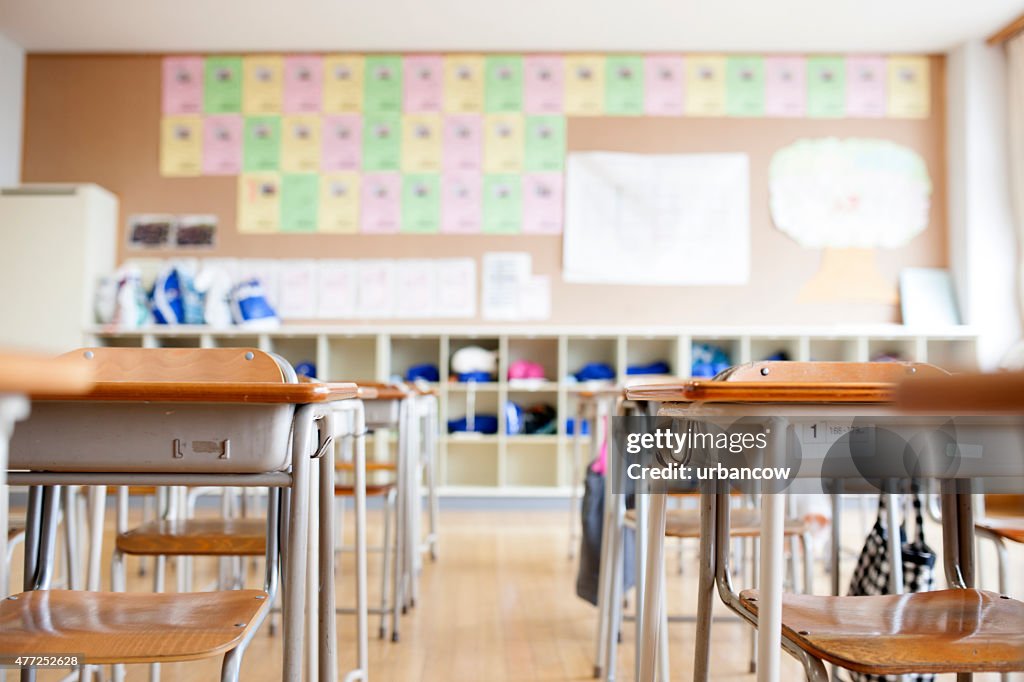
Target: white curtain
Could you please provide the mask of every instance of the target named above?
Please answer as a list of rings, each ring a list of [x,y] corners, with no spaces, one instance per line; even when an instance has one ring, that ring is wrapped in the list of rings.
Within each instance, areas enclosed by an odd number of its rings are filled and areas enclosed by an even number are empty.
[[[1007,59],[1008,87],[1008,111],[1010,154],[1010,180],[1011,196],[1018,239],[1021,249],[1018,266],[1018,277],[1020,298],[1024,307],[1024,33],[1020,33],[1005,43]]]

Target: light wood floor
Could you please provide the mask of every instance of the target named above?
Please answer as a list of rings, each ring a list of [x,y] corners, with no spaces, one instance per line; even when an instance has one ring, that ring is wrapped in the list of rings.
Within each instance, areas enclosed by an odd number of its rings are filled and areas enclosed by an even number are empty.
[[[400,643],[370,639],[371,679],[381,681],[495,682],[537,680],[591,680],[597,609],[575,596],[576,562],[567,558],[566,514],[550,511],[448,511],[442,515],[441,557],[437,563],[424,562],[419,605],[401,620],[402,638]],[[750,630],[738,622],[716,623],[713,632],[713,680],[755,680],[748,672]],[[275,682],[280,679],[280,642],[263,628],[246,654],[241,678],[246,682]],[[692,614],[695,542],[686,547],[683,576],[676,573],[676,552],[669,551],[670,610]],[[670,627],[673,680],[692,679],[693,624],[673,623]],[[218,680],[219,660],[164,666],[162,681]],[[339,648],[342,671],[354,663],[352,617],[339,616]],[[633,664],[632,624],[625,624],[619,653],[618,680],[632,680]],[[801,680],[801,669],[794,661],[783,655],[783,680]],[[379,563],[375,555],[370,556],[371,600],[376,599],[379,587]],[[150,578],[138,578],[131,562],[129,589],[149,590]],[[129,667],[129,681],[148,680],[146,666]],[[339,578],[339,600],[352,596],[346,575]],[[371,542],[379,530],[379,515],[371,511]],[[209,560],[196,566],[209,579],[214,564]],[[827,576],[818,574],[817,591],[827,590]],[[58,675],[40,675],[41,682],[59,679]],[[351,560],[342,558],[341,569],[347,571]],[[929,537],[939,544],[938,528]],[[996,680],[996,676],[976,676],[978,680]],[[375,636],[377,620],[371,616],[372,631]],[[168,584],[173,585],[173,570],[169,571]]]

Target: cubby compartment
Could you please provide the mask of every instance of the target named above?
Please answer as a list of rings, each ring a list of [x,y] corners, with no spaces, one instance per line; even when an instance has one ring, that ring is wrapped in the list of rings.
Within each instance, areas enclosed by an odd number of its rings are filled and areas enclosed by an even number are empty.
[[[691,362],[690,367],[680,368],[678,373],[682,376],[708,376],[712,375],[724,367],[718,365],[733,366],[747,361],[743,349],[742,339],[734,337],[714,336],[694,336],[691,343]],[[705,357],[709,354],[700,352],[706,346],[711,346],[720,349],[724,355],[720,362],[714,362],[714,358]],[[710,359],[712,367],[708,367]],[[699,372],[693,372],[696,367]]]
[[[350,335],[330,337],[327,344],[327,366],[323,372],[324,377],[334,381],[373,380],[377,379],[376,366],[376,351],[377,345],[375,336]]]
[[[557,445],[546,442],[526,442],[519,440],[508,444],[506,448],[504,467],[505,473],[505,485],[531,487],[553,487],[558,485],[558,454]]]
[[[558,338],[510,337],[508,341],[508,357],[503,365],[508,368],[518,361],[523,361],[540,365],[543,369],[543,379],[508,379],[510,386],[518,384],[525,384],[534,385],[542,383],[551,383],[556,385],[559,371],[558,364]]]
[[[404,380],[408,378],[408,371],[412,366],[432,365],[437,369],[440,377],[442,363],[440,355],[440,341],[438,337],[402,336],[391,336],[389,372],[389,377],[400,377]]]
[[[456,352],[464,348],[475,346],[491,352],[498,353],[500,345],[498,338],[493,336],[460,336],[449,338],[449,355],[441,369],[442,380],[451,379],[456,382],[458,378],[451,366],[452,358]],[[502,358],[498,357],[495,370],[490,377],[488,382],[477,382],[482,383],[497,382],[499,369],[502,364]]]
[[[210,342],[213,347],[222,348],[260,348],[260,339],[259,335],[251,334],[213,334],[210,338]]]
[[[518,404],[522,409],[522,427],[519,433],[512,435],[528,439],[556,436],[558,432],[558,397],[557,390],[526,390],[514,389],[510,387],[508,392],[507,401]],[[538,405],[546,405],[552,408],[553,414],[552,419],[544,425],[540,433],[526,433],[526,425],[530,418],[530,408]],[[505,432],[509,431],[508,424]]]
[[[801,360],[801,343],[799,338],[789,337],[755,337],[750,340],[750,361],[775,360],[783,360],[794,361]]]
[[[460,442],[450,440],[446,445],[444,473],[444,483],[449,486],[495,487],[499,484],[498,469],[498,452],[497,443],[481,440],[468,440]]]
[[[447,417],[449,421],[464,418],[468,418],[471,412],[475,418],[482,416],[487,418],[496,417],[499,434],[504,426],[504,420],[499,408],[499,396],[496,390],[468,390],[448,394],[447,404]],[[453,438],[466,437],[479,437],[479,433],[475,430],[471,432],[450,434]],[[442,432],[449,433],[448,422],[442,425]],[[493,436],[496,434],[483,434]]]
[[[323,374],[323,368],[319,367],[317,353],[317,336],[294,335],[296,336],[277,336],[273,337],[270,350],[282,357],[294,367],[302,363],[312,363],[316,368],[316,378],[322,379],[326,378]]]
[[[651,374],[670,375],[676,371],[674,365],[677,355],[677,337],[628,337],[626,343],[625,372],[634,382],[638,378]],[[650,366],[654,363],[665,363],[668,367],[667,371],[635,373],[629,370]]]
[[[857,340],[850,338],[812,338],[809,342],[809,360],[814,361],[833,361],[852,362],[864,360],[859,354]]]
[[[90,344],[98,346],[124,348],[139,348],[144,346],[144,339],[141,333],[136,334],[122,333],[123,334],[99,335],[94,337]]]
[[[868,361],[882,361],[886,360],[911,361],[916,360],[915,339],[911,338],[873,338],[868,341]]]
[[[571,441],[574,436],[576,426],[577,412],[580,403],[580,399],[578,393],[569,393],[566,398],[566,408],[564,414],[559,415],[559,423],[560,433],[568,437],[571,447]],[[583,421],[585,425],[583,435],[585,439],[589,439],[589,434],[593,432],[591,428],[592,417],[586,416]],[[571,419],[573,424],[569,425]]]
[[[157,347],[166,348],[199,348],[201,345],[201,340],[199,335],[181,335],[177,334],[169,335],[154,334],[154,338]]]
[[[977,369],[977,353],[975,341],[968,339],[932,339],[927,341],[927,362],[952,372],[971,371]]]
[[[598,363],[606,365],[611,368],[613,373],[617,371],[617,340],[613,337],[569,337],[567,340],[566,367],[562,369],[566,377],[575,376],[585,365]],[[614,376],[607,381],[612,384],[615,380]]]

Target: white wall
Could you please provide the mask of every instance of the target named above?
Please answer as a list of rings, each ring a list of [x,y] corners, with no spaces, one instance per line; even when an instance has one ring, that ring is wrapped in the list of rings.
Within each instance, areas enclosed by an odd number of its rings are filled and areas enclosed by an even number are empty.
[[[15,185],[20,179],[25,59],[25,51],[0,33],[0,187]]]
[[[950,259],[964,321],[976,327],[980,334],[979,359],[985,369],[994,367],[1021,334],[1021,319],[1016,287],[1017,244],[1010,202],[1005,59],[1001,47],[989,47],[979,40],[966,43],[949,53],[947,64],[947,146]]]

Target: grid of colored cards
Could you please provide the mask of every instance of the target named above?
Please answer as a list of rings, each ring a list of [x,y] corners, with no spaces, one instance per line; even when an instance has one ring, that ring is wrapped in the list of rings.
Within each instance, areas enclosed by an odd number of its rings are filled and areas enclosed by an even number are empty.
[[[394,55],[305,55],[177,56],[164,58],[160,170],[166,176],[238,175],[238,230],[247,233],[439,233],[558,234],[562,228],[562,178],[569,116],[799,117],[818,118],[926,118],[931,114],[931,75],[927,56],[598,55],[430,54]]]

